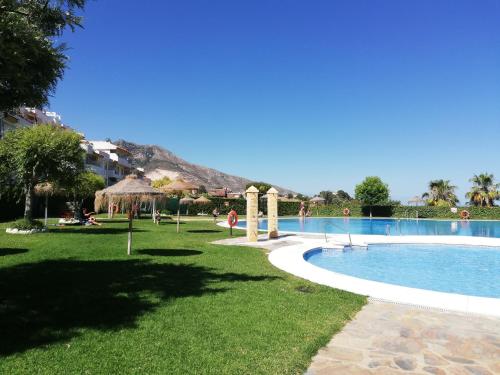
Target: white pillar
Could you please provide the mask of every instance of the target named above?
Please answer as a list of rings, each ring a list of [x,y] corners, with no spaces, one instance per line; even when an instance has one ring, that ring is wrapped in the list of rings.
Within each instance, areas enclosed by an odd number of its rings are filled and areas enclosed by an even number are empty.
[[[247,241],[252,242],[257,242],[258,238],[258,195],[259,191],[256,187],[252,186],[246,191],[247,209],[246,215],[247,223]]]
[[[267,206],[268,228],[268,238],[270,239],[274,238],[278,238],[278,191],[273,187],[267,191]]]

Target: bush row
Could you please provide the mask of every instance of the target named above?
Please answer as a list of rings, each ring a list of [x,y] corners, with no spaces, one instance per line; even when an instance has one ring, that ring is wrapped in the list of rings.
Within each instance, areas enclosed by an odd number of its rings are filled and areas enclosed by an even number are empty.
[[[379,217],[417,218],[417,214],[419,218],[459,218],[461,210],[467,210],[470,214],[470,219],[500,219],[500,207],[457,207],[457,213],[453,213],[449,207],[423,206],[372,206],[372,216]],[[314,206],[310,211],[316,216],[343,216],[343,208],[349,208],[351,212],[351,216],[360,217],[369,216],[370,212],[370,208],[355,204],[347,203],[342,206],[336,205],[321,206],[316,208]]]
[[[421,206],[375,206],[371,207],[373,217],[388,217],[411,218],[419,217],[420,218],[447,218],[451,219],[460,217],[460,211],[465,209],[469,211],[471,219],[500,219],[500,207],[457,207],[457,213],[453,213],[449,207]],[[222,215],[226,215],[232,207],[241,215],[246,214],[246,201],[243,199],[211,198],[211,203],[204,205],[181,206],[181,213],[185,214],[188,207],[190,215],[195,215],[201,212],[206,213],[210,215],[216,206]],[[370,207],[363,206],[356,202],[346,202],[342,205],[331,205],[311,206],[309,207],[313,216],[343,216],[343,209],[348,208],[352,217],[366,217],[370,215]],[[280,202],[278,205],[278,212],[280,216],[297,216],[301,205],[299,202]],[[170,200],[168,212],[175,213],[177,209],[177,201]],[[267,215],[267,205],[266,201],[259,201],[259,210]]]

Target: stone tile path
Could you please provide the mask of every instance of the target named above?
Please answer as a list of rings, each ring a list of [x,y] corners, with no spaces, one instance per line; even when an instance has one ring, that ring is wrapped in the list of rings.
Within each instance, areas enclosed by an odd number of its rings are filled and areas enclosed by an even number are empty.
[[[487,375],[500,374],[500,319],[486,317],[444,312],[371,300],[356,317],[338,334],[334,336],[329,344],[317,353],[306,375],[342,374],[418,374]]]

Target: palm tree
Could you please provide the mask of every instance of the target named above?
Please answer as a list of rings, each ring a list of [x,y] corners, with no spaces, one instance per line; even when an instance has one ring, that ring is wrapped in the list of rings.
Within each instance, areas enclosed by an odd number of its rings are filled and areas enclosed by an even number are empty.
[[[472,205],[484,207],[485,206],[489,207],[494,206],[494,201],[500,198],[500,184],[495,184],[495,182],[493,174],[481,173],[481,174],[473,176],[469,181],[473,183],[471,190],[466,195]]]
[[[429,191],[423,194],[422,193],[422,198],[427,198],[427,204],[433,206],[453,206],[458,203],[458,199],[455,194],[456,186],[452,185],[449,180],[438,179],[440,180],[433,180],[429,182]]]

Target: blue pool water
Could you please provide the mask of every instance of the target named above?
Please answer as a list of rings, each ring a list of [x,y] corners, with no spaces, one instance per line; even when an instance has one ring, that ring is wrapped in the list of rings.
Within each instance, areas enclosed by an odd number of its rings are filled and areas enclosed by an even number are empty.
[[[422,289],[476,296],[500,298],[500,248],[484,247],[472,247],[452,245],[404,244],[370,244],[367,250],[355,248],[354,250],[328,250],[316,249],[305,254],[304,258],[309,262],[319,267],[332,271],[364,279]]]
[[[339,218],[306,218],[304,219],[294,218],[279,219],[279,230],[284,231],[318,233],[342,233],[378,235],[384,235],[388,234],[395,235],[455,235],[472,236],[493,237],[500,238],[500,221],[469,221],[463,220],[453,221],[449,220],[381,219]],[[259,221],[259,229],[267,229],[267,220],[263,219]],[[240,225],[244,227],[247,224],[241,220]]]

